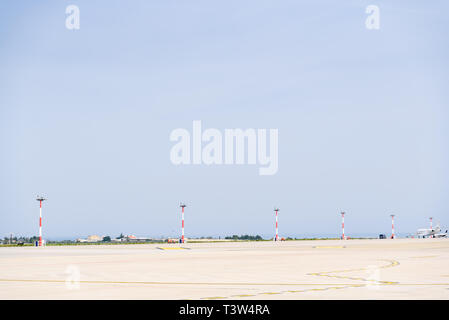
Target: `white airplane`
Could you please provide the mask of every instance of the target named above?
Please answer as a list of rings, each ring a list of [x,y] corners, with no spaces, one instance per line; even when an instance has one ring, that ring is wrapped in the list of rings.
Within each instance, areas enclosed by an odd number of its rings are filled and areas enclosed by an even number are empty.
[[[427,238],[438,238],[447,237],[448,235],[448,230],[444,233],[441,232],[441,229],[439,225],[438,225],[434,228],[428,228],[418,229],[417,231],[417,235],[418,237]]]

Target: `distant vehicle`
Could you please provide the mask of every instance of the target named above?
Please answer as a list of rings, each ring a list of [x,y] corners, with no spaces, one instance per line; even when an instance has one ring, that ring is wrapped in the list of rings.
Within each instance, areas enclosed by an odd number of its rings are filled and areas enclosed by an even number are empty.
[[[428,228],[418,229],[417,232],[417,236],[421,238],[440,238],[447,237],[448,233],[448,230],[444,233],[441,232],[441,229],[439,225],[438,225],[434,228]]]
[[[384,234],[380,234],[379,237],[379,239],[386,239],[386,235]]]

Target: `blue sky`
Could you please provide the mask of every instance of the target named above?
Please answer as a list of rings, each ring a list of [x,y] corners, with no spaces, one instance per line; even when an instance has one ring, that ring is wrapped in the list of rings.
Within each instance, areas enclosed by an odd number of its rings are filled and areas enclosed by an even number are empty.
[[[448,182],[449,108],[448,2],[440,1],[96,1],[4,1],[0,3],[0,201],[0,234],[34,235],[38,233],[38,193],[49,198],[44,204],[44,237],[49,238],[70,238],[95,234],[116,236],[120,233],[154,236],[177,236],[180,232],[180,201],[186,202],[186,236],[258,234],[268,237],[274,234],[274,206],[280,206],[279,229],[281,236],[340,235],[340,210],[346,211],[346,233],[350,235],[390,233],[390,213],[396,213],[396,231],[404,234],[428,225],[428,217],[433,216],[445,229],[449,228]],[[170,161],[170,132],[177,128],[191,129],[193,120],[201,120],[204,128],[277,128],[279,132],[279,172],[273,176],[259,176],[257,167],[249,165],[233,166],[174,166]],[[80,7],[80,30],[67,30],[65,9],[70,3]],[[367,5],[378,5],[380,9],[380,30],[368,30],[365,26]]]

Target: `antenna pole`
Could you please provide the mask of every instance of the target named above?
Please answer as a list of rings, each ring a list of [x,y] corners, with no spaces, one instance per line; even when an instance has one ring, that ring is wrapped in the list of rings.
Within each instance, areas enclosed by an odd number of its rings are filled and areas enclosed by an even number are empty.
[[[36,200],[39,201],[40,206],[39,223],[39,240],[38,245],[39,247],[43,246],[42,235],[42,202],[46,200],[45,198],[38,196]]]
[[[276,215],[276,220],[275,231],[276,229],[275,241],[278,241],[279,240],[278,231],[278,211],[280,211],[279,208],[275,208],[274,210]]]
[[[391,214],[392,222],[392,234],[391,239],[395,239],[394,223],[394,219],[395,215],[393,214]]]
[[[186,206],[185,204],[181,203],[180,206],[182,209],[182,228],[181,243],[185,243],[184,232],[184,209]]]

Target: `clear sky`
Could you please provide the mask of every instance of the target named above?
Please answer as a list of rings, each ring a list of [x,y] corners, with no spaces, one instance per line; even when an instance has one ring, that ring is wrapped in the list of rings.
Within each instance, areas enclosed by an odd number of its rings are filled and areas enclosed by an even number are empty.
[[[180,232],[180,201],[186,202],[186,236],[222,236],[236,234],[258,234],[268,237],[274,234],[274,206],[280,206],[279,231],[281,236],[340,235],[340,210],[346,211],[346,234],[351,235],[390,233],[390,213],[396,213],[396,232],[404,234],[428,225],[429,215],[445,229],[449,229],[449,75],[449,1],[439,1],[230,0],[106,1],[77,0],[65,1],[0,1],[0,235],[37,235],[39,208],[35,195],[42,194],[49,198],[44,204],[44,239],[73,238],[93,234],[117,236],[120,232],[142,236],[178,236]],[[178,127],[192,130],[192,120],[201,120],[204,128],[275,128],[279,130],[279,172],[272,176],[260,176],[255,165],[173,165],[170,161],[170,132]],[[80,30],[67,30],[65,8],[71,3],[80,8]],[[380,30],[368,30],[365,26],[367,5],[377,5],[380,10]]]

